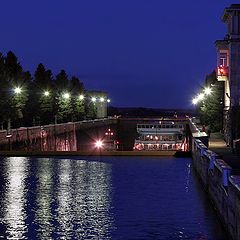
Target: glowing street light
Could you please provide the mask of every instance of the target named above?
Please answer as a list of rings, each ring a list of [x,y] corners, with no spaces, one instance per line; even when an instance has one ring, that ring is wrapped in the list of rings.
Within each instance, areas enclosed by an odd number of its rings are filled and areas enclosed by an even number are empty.
[[[65,99],[69,99],[70,98],[70,94],[66,92],[66,93],[63,94],[63,98]]]
[[[104,102],[104,98],[102,97],[98,100],[100,100],[100,102]]]
[[[198,99],[196,98],[195,97],[192,101],[192,104],[196,105],[198,103]]]
[[[96,102],[97,98],[96,100],[96,97],[92,97],[91,100],[92,102]]]
[[[211,88],[207,87],[204,89],[204,94],[206,95],[210,95],[212,91]]]
[[[15,87],[13,90],[15,94],[20,94],[22,91],[23,90],[19,87]]]
[[[99,140],[98,139],[95,143],[95,147],[99,149],[103,147],[103,141]]]
[[[204,93],[200,93],[197,97],[198,101],[200,101],[204,99]]]
[[[79,97],[80,100],[83,100],[84,99],[84,95],[80,94]]]
[[[43,95],[44,93],[44,97],[45,95],[46,97],[50,95],[50,92],[48,91],[44,91]]]
[[[107,102],[110,103],[112,101],[109,99],[107,99]]]

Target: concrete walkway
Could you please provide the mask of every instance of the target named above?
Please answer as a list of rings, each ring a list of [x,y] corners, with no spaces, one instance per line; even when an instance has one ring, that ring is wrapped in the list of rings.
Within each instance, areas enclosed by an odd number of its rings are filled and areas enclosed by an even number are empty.
[[[223,159],[228,165],[232,167],[233,171],[233,174],[240,174],[240,156],[238,156],[232,152],[232,149],[228,146],[226,144],[221,133],[212,133],[209,140],[209,149],[218,154],[219,156],[219,158]]]

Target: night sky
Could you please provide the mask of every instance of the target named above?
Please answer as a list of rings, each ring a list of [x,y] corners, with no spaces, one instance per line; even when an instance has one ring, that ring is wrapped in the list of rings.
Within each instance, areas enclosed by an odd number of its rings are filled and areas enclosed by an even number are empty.
[[[10,49],[14,52],[25,69],[33,73],[40,61],[48,68],[52,69],[54,74],[58,73],[61,69],[65,69],[69,76],[74,75],[78,76],[89,90],[102,90],[108,92],[114,106],[169,108],[190,108],[192,98],[204,82],[205,76],[215,68],[216,60],[215,40],[224,38],[226,31],[225,24],[220,21],[224,8],[235,2],[227,0],[203,0],[199,1],[187,0],[162,1],[158,0],[43,0],[39,1],[25,0],[1,1],[0,28],[1,33],[0,46],[0,51],[6,54]]]

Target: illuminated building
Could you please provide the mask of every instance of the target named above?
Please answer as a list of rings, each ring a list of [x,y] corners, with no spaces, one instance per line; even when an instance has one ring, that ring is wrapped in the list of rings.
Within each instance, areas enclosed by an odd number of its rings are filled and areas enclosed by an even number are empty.
[[[217,55],[217,77],[218,81],[224,81],[224,117],[223,121],[224,133],[225,139],[228,144],[232,144],[233,139],[239,138],[239,134],[236,130],[236,115],[237,109],[240,104],[240,4],[233,4],[229,7],[224,9],[224,13],[222,17],[222,21],[227,25],[227,33],[224,39],[216,41]]]

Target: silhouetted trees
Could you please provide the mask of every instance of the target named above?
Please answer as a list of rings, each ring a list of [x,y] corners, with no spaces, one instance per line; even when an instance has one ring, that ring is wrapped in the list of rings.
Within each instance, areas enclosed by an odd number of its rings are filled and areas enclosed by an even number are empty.
[[[198,107],[199,115],[200,113],[200,119],[202,123],[203,124],[207,125],[213,131],[218,131],[222,130],[223,124],[223,110],[224,102],[223,104],[224,98],[223,93],[224,91],[223,86],[223,82],[218,82],[216,76],[216,72],[214,71],[206,77],[205,82],[205,87],[207,87],[211,88],[211,94],[207,95]]]
[[[0,55],[0,127],[5,128],[25,126],[49,124],[49,123],[75,121],[84,119],[95,118],[96,116],[95,105],[86,97],[86,91],[82,82],[78,78],[74,76],[69,79],[66,72],[62,70],[54,77],[51,70],[46,68],[42,63],[38,65],[32,78],[30,72],[24,70],[13,52],[9,51],[5,57],[1,52]]]

